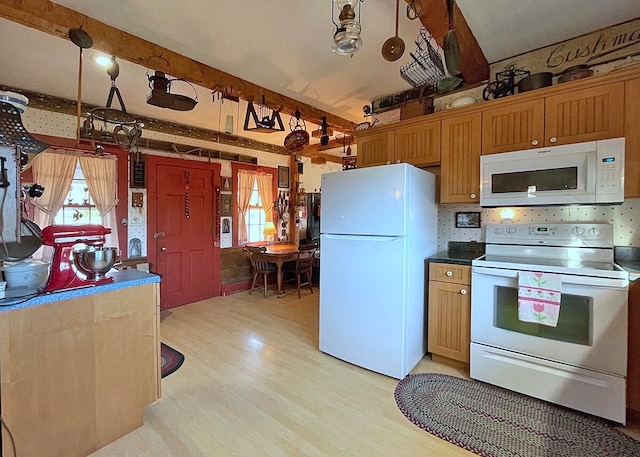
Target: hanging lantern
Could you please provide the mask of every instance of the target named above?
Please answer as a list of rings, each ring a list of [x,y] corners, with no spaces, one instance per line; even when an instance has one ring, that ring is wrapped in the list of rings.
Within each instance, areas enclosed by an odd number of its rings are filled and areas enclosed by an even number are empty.
[[[358,6],[358,18],[361,18],[361,3],[365,0],[332,0],[332,21],[336,28],[333,40],[332,51],[340,55],[352,55],[362,47],[362,40],[360,36],[361,28],[360,22],[356,20],[355,7]],[[333,18],[336,8],[337,3],[338,17],[340,24],[338,25]]]

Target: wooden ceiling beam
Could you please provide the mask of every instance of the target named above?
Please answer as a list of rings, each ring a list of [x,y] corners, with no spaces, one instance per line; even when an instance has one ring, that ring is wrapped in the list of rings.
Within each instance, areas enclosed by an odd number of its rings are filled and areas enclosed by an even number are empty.
[[[263,98],[269,107],[292,116],[298,108],[304,120],[320,125],[326,115],[327,125],[335,130],[343,132],[352,132],[355,123],[262,87],[240,78],[196,61],[170,50],[110,26],[97,20],[47,0],[0,0],[0,17],[67,40],[69,29],[82,27],[93,39],[93,48],[145,67],[149,57],[161,55],[171,63],[173,77],[181,78],[197,85],[248,101],[262,102]]]
[[[458,6],[454,2],[453,27],[460,47],[460,70],[466,83],[473,84],[487,80],[489,76],[489,64]],[[449,28],[449,24],[447,8],[447,0],[414,0],[421,5],[421,12],[419,18],[422,24],[431,34],[439,45],[443,47],[443,39]],[[413,0],[405,0],[409,5]]]

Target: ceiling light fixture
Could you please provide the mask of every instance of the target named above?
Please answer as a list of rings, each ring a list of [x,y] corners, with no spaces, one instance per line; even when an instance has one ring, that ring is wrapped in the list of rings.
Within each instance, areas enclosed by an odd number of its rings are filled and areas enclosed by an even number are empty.
[[[360,36],[361,28],[360,22],[356,18],[355,9],[356,3],[358,6],[358,18],[361,18],[361,3],[365,0],[332,0],[332,21],[336,28],[333,40],[332,51],[340,55],[352,55],[362,47],[362,40]],[[340,26],[334,21],[334,14],[336,7],[336,3],[339,11],[339,16]]]

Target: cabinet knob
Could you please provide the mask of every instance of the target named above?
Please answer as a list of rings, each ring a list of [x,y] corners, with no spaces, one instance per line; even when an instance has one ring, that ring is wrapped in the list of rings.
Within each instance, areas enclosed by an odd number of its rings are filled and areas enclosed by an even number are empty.
[[[387,160],[386,164],[390,164],[392,162],[388,161]]]
[[[463,295],[466,295],[467,294],[467,290],[466,289],[463,289],[459,292]]]
[[[474,193],[472,193],[471,195],[470,193],[470,198],[474,199],[478,196]]]
[[[551,143],[555,143],[557,142],[557,138],[555,137],[553,137],[549,139],[550,144]]]
[[[400,163],[402,162],[398,159],[397,161],[396,159],[396,163]]]
[[[540,143],[539,142],[538,140],[534,140],[530,143],[534,146],[536,146]]]
[[[446,276],[451,277],[453,275],[452,271],[447,271],[446,274]]]

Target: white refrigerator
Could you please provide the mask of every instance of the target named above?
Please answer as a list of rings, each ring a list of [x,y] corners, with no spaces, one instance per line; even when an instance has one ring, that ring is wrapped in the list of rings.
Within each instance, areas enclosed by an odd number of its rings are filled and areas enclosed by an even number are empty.
[[[435,199],[435,175],[407,164],[393,164],[325,174],[321,177],[320,251],[320,300],[319,347],[321,351],[361,367],[398,379],[405,377],[426,352],[425,260],[437,251],[437,205]]]

